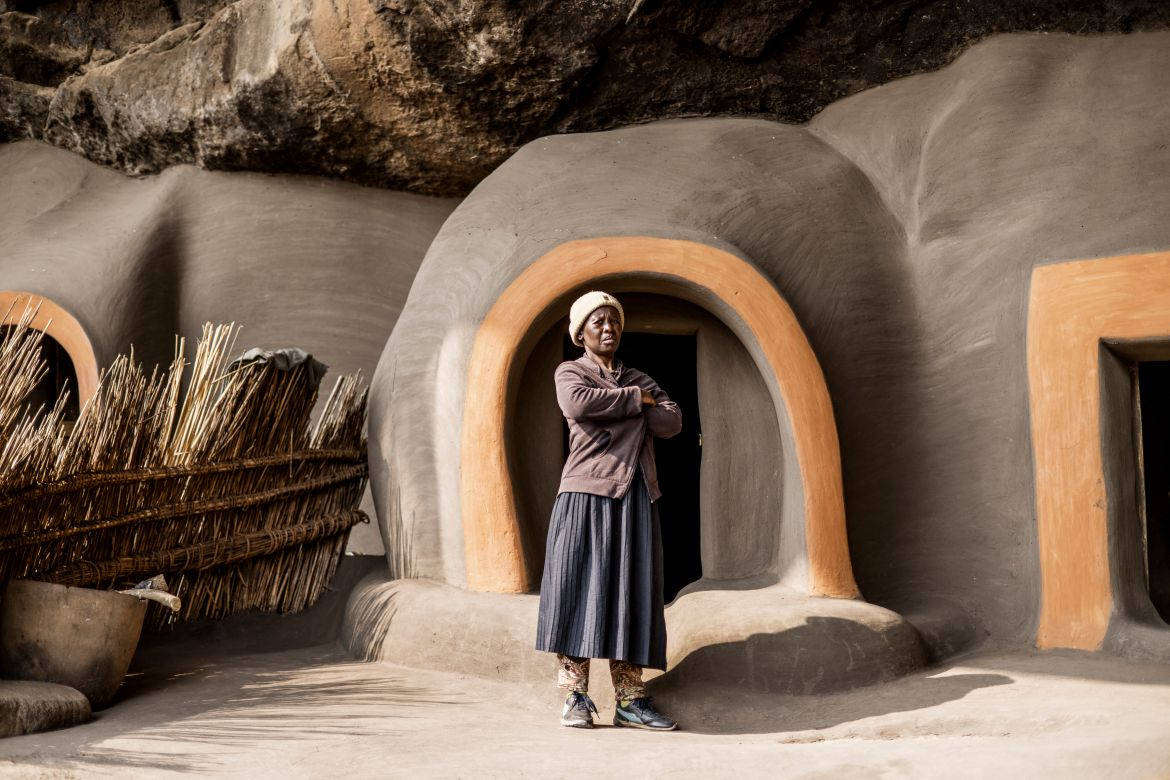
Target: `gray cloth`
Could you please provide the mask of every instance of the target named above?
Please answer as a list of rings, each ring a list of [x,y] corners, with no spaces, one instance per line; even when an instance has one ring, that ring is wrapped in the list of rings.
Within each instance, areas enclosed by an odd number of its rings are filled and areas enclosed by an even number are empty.
[[[272,363],[279,371],[287,371],[303,363],[307,364],[308,376],[313,386],[317,387],[327,370],[327,366],[314,358],[310,353],[298,348],[285,348],[273,350],[264,350],[260,348],[250,348],[232,361],[228,367],[229,371],[241,365],[258,362],[263,363]]]
[[[650,668],[666,669],[666,629],[664,616],[662,548],[657,507],[651,503],[643,478],[637,473],[630,490],[620,499],[580,492],[561,492],[555,500],[549,527],[541,589],[536,644],[536,649],[577,657],[619,659]]]

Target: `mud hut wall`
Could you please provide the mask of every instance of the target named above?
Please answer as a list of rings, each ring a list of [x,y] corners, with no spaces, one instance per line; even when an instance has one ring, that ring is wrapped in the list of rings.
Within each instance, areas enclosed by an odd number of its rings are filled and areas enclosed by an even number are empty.
[[[701,319],[698,334],[698,359],[699,411],[703,434],[702,460],[700,476],[701,530],[703,577],[708,580],[731,580],[769,576],[778,580],[797,566],[801,557],[793,554],[804,536],[788,526],[801,521],[799,484],[793,490],[785,478],[784,455],[795,456],[782,439],[779,420],[763,375],[740,340],[720,321],[709,315]]]
[[[316,353],[336,373],[373,369],[428,244],[457,202],[300,177],[213,172],[182,166],[138,180],[99,167],[78,156],[35,142],[0,145],[0,232],[4,245],[0,268],[3,287],[47,295],[76,316],[90,335],[100,365],[132,344],[141,360],[170,362],[174,333],[195,337],[205,320],[239,323],[246,343],[273,347],[297,345]]]
[[[841,439],[850,545],[857,579],[867,598],[906,611],[956,607],[992,637],[1031,641],[1038,603],[1037,553],[1024,353],[1028,277],[1032,265],[1170,248],[1170,175],[1164,78],[1170,56],[1170,36],[1152,33],[1101,37],[1003,36],[976,45],[949,68],[886,85],[833,105],[804,129],[757,120],[689,120],[530,143],[478,188],[439,235],[383,358],[372,410],[376,420],[374,479],[384,522],[406,522],[418,571],[459,583],[463,564],[456,474],[461,372],[476,324],[516,270],[565,240],[599,235],[649,234],[698,240],[743,254],[768,273],[799,316],[828,378]],[[172,259],[200,243],[172,189],[188,187],[195,173],[184,167],[158,177],[128,179],[33,143],[0,146],[0,230],[4,287],[45,293],[79,317],[102,361],[133,340],[143,355],[170,356],[170,340],[148,338],[163,321],[168,335],[182,319],[165,305],[147,305],[161,290],[186,291],[202,282]],[[395,232],[361,222],[361,235],[339,242],[337,261],[394,246]],[[357,277],[347,301],[398,273],[394,261],[374,268],[352,261],[368,275]],[[350,224],[337,209],[329,222],[283,222],[290,237]],[[333,185],[305,179],[289,198],[311,201]],[[239,295],[260,312],[271,289]],[[251,199],[225,218],[246,219],[258,202]],[[405,398],[392,410],[389,389],[398,386]],[[394,195],[363,190],[342,199]],[[281,188],[265,208],[280,212]],[[220,268],[228,279],[234,256]]]
[[[513,407],[514,415],[509,426],[512,433],[509,450],[511,467],[516,477],[516,496],[521,527],[524,560],[528,581],[539,583],[543,565],[548,524],[564,461],[563,444],[564,420],[556,399],[552,379],[556,367],[563,359],[563,335],[568,326],[559,320],[556,325],[546,331],[536,344],[524,365],[519,384],[523,395]]]
[[[688,239],[731,248],[764,268],[799,317],[826,374],[840,435],[850,547],[858,583],[868,599],[924,618],[966,615],[976,636],[1032,643],[1040,590],[1025,355],[1028,279],[1034,265],[1170,248],[1170,220],[1158,218],[1170,204],[1170,157],[1163,83],[1170,56],[1170,34],[1089,37],[1000,36],[973,47],[951,67],[870,90],[831,106],[805,129],[743,119],[673,121],[599,134],[541,139],[528,145],[488,178],[455,212],[432,246],[382,365],[373,403],[381,464],[374,462],[376,485],[398,484],[401,513],[413,519],[424,570],[455,583],[463,580],[457,472],[462,368],[478,321],[499,293],[526,264],[564,241],[600,235],[644,234]],[[394,385],[415,388],[414,399],[388,402]],[[383,432],[393,428],[402,449],[386,447]]]
[[[99,368],[132,345],[140,361],[168,364],[173,356],[175,334],[186,335],[191,349],[204,321],[235,322],[241,326],[240,346],[301,346],[329,365],[331,378],[360,369],[370,378],[428,244],[457,202],[303,177],[210,172],[183,165],[145,178],[130,178],[91,163],[76,155],[34,141],[0,145],[0,288],[44,294],[75,316],[90,338]],[[377,528],[360,524],[351,536],[350,549],[379,555],[384,547]],[[372,517],[374,508],[368,497],[362,506]]]
[[[887,484],[888,511],[854,501],[848,509],[855,569],[863,591],[908,610],[935,593],[962,605],[992,637],[1033,640],[1040,596],[1039,567],[1026,360],[1029,282],[1033,266],[1170,248],[1170,152],[1164,75],[1170,64],[1170,34],[1089,37],[1022,35],[996,37],[974,47],[949,68],[864,93],[829,107],[809,127],[863,169],[907,229],[906,270],[920,319],[914,424],[885,463],[857,464],[846,472],[847,485],[878,478]]]
[[[0,145],[0,223],[3,251],[0,255],[0,284],[5,289],[45,295],[75,316],[89,337],[99,366],[103,366],[128,345],[134,332],[133,304],[143,296],[141,269],[145,255],[152,255],[150,231],[144,228],[158,211],[154,190],[147,182],[132,180],[88,162],[77,156],[32,141]],[[138,340],[140,355],[165,355],[154,342]],[[173,332],[170,315],[158,324]],[[160,298],[170,291],[158,290]]]
[[[914,328],[912,316],[877,316],[886,298],[909,298],[898,289],[897,260],[901,251],[901,232],[868,182],[851,163],[803,130],[761,120],[729,119],[661,123],[602,134],[550,137],[530,144],[488,178],[452,215],[430,248],[374,381],[371,402],[371,467],[376,503],[386,523],[404,523],[420,573],[464,585],[463,531],[459,503],[459,447],[467,361],[477,326],[508,284],[533,261],[568,240],[601,236],[643,235],[690,240],[724,249],[757,264],[791,304],[819,356],[830,344],[847,352],[850,371],[881,375],[884,370],[848,329],[865,323],[872,337],[899,350],[903,331]],[[697,288],[670,294],[696,301],[735,330],[729,307]],[[758,364],[762,360],[748,334],[736,332]],[[791,547],[795,571],[803,554],[803,537]],[[785,491],[799,490],[799,479],[785,475]],[[800,521],[780,525],[803,535]],[[796,468],[795,460],[784,457],[784,469]],[[784,501],[785,511],[802,503]]]

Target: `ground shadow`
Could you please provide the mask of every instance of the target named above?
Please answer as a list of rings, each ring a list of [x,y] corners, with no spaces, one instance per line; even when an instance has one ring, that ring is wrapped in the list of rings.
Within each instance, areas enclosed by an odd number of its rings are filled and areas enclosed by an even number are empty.
[[[472,699],[417,686],[405,673],[388,675],[384,667],[353,662],[335,644],[317,648],[244,656],[230,656],[210,650],[199,664],[185,660],[128,674],[112,706],[96,713],[93,722],[71,729],[7,740],[13,760],[40,761],[40,756],[55,754],[54,765],[80,771],[95,767],[202,772],[222,771],[221,757],[266,744],[337,736],[396,736],[421,707],[464,704]]]
[[[318,646],[335,640],[339,636],[349,595],[363,577],[386,568],[385,556],[345,554],[341,557],[333,578],[312,607],[294,614],[252,611],[215,620],[186,621],[154,632],[144,632],[131,667],[131,671],[171,666],[181,657],[187,665],[198,664],[212,646],[217,655],[271,652]]]
[[[950,664],[992,669],[1023,675],[1032,675],[1147,685],[1170,685],[1170,666],[1160,659],[1127,657],[1099,651],[1092,652],[1066,649],[1048,650],[1014,650],[1009,653],[981,653],[976,656],[950,659]]]
[[[904,621],[894,621],[870,625],[848,617],[803,615],[795,626],[770,631],[758,630],[761,621],[749,617],[726,616],[721,631],[726,637],[753,631],[743,639],[703,644],[680,659],[672,659],[673,667],[659,684],[669,687],[668,680],[676,680],[689,686],[708,684],[727,690],[793,695],[828,693],[892,679],[926,667],[926,651],[916,630]],[[703,638],[712,630],[707,625]]]
[[[768,733],[820,729],[846,722],[893,712],[930,707],[962,697],[974,689],[1011,683],[1011,678],[998,674],[923,675],[926,654],[916,630],[903,622],[876,629],[856,621],[837,617],[808,617],[803,624],[785,630],[755,633],[742,640],[710,644],[697,648],[660,677],[650,681],[649,690],[682,719],[703,733]]]
[[[834,694],[810,696],[793,696],[760,694],[732,695],[709,689],[687,693],[682,691],[660,692],[651,688],[662,708],[680,721],[687,731],[706,734],[779,734],[819,730],[868,718],[932,707],[962,698],[976,689],[1011,684],[1012,678],[999,674],[950,674],[931,677],[916,675],[887,683]]]

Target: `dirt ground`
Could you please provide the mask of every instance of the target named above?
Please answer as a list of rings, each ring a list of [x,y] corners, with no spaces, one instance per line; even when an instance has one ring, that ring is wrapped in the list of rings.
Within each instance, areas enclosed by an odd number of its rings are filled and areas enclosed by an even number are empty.
[[[259,776],[588,776],[987,777],[1170,777],[1170,668],[1157,664],[1065,653],[1003,653],[974,655],[893,682],[834,695],[808,697],[705,695],[669,702],[685,729],[671,733],[650,733],[604,726],[587,732],[558,726],[559,698],[554,689],[503,684],[470,677],[352,661],[333,645],[283,652],[215,657],[199,653],[171,659],[170,668],[132,675],[117,702],[85,726],[0,741],[0,775],[20,777],[153,777],[182,773]],[[595,690],[604,724],[612,717],[611,690]]]

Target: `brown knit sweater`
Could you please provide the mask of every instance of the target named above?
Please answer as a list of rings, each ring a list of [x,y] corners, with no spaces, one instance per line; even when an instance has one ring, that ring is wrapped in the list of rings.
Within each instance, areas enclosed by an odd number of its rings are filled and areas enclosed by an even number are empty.
[[[555,373],[556,397],[569,426],[569,454],[563,469],[559,492],[584,492],[616,498],[622,498],[630,486],[637,466],[641,466],[651,501],[660,498],[654,455],[653,437],[670,438],[682,430],[681,410],[647,374],[616,362],[612,378],[587,356],[575,360],[561,363]],[[640,395],[644,389],[656,400],[656,406],[643,406]]]

